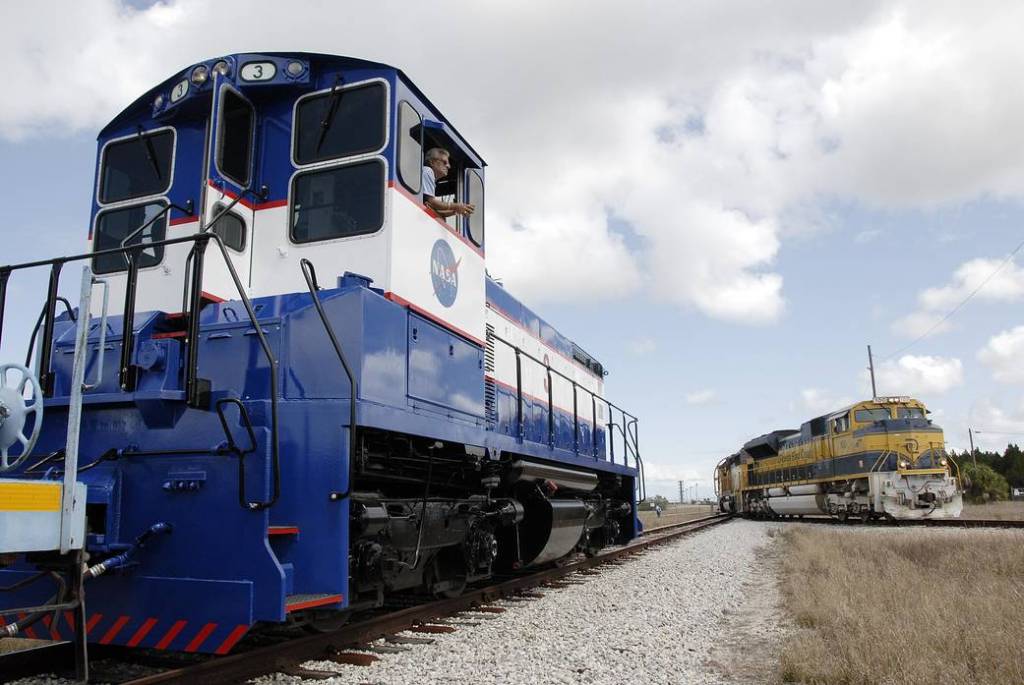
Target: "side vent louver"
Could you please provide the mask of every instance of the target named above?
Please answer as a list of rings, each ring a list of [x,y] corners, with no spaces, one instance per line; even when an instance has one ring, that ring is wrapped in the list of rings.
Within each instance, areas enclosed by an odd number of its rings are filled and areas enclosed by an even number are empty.
[[[496,391],[494,379],[495,364],[494,355],[494,327],[490,324],[486,324],[486,339],[484,355],[485,385],[484,389],[485,397],[485,411],[488,428],[493,429],[497,421]]]

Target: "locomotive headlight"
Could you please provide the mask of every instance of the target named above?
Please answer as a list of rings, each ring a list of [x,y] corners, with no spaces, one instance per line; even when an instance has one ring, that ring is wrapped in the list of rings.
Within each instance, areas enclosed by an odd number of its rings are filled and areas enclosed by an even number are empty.
[[[205,83],[209,76],[208,68],[204,65],[198,65],[193,70],[191,74],[191,81],[194,85],[199,86]]]
[[[212,71],[220,76],[225,77],[229,75],[230,71],[230,67],[229,63],[225,60],[220,60],[214,64]]]
[[[158,94],[155,98],[153,104],[153,109],[159,109],[163,107],[165,100],[164,94]]]
[[[898,463],[898,467],[901,469],[905,469],[909,468],[909,462],[905,460],[900,460]]]
[[[295,78],[299,76],[304,72],[305,68],[304,64],[301,62],[292,60],[288,63],[286,67],[286,71],[289,77]]]
[[[940,465],[944,467],[948,465],[948,460],[945,458],[941,458],[940,461]]]

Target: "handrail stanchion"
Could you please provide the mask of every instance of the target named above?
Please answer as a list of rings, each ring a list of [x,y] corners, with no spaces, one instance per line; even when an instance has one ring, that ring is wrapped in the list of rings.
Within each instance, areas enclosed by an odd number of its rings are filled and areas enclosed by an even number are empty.
[[[52,263],[48,287],[46,306],[46,314],[44,322],[44,329],[40,359],[40,368],[39,379],[43,396],[51,398],[53,391],[53,375],[50,370],[51,350],[56,312],[56,302],[60,275],[63,261],[57,260]]]
[[[122,390],[128,392],[135,391],[136,375],[132,360],[134,344],[134,319],[137,289],[138,272],[137,251],[139,247],[133,247],[127,249],[124,255],[128,263],[126,279],[125,302],[123,314],[122,339],[122,346],[120,360],[119,383]]]
[[[522,378],[521,350],[515,346],[516,362],[517,407],[517,422],[518,438],[523,441],[525,434],[524,426],[523,407]]]
[[[7,268],[0,269],[0,343],[2,343],[6,295],[8,283],[11,274],[11,270]]]
[[[598,460],[597,433],[597,428],[596,397],[594,393],[591,393],[592,401],[592,430],[591,430],[593,458]]]
[[[578,390],[576,382],[572,380],[573,396],[573,407],[574,429],[574,453],[578,455],[579,449],[579,429],[578,406]]]
[[[615,450],[614,446],[615,438],[615,431],[616,425],[613,419],[613,410],[611,404],[608,405],[609,421],[607,425],[608,433],[608,439],[610,460],[613,465],[615,462]]]
[[[553,406],[553,385],[551,372],[551,368],[548,364],[546,367],[547,388],[548,412],[548,439],[549,447],[553,448],[555,443],[555,436]]]
[[[349,437],[349,462],[348,481],[345,492],[339,493],[332,493],[332,501],[337,501],[349,497],[353,489],[355,464],[358,456],[356,439],[357,419],[357,403],[358,391],[356,378],[348,362],[343,350],[320,300],[318,293],[319,287],[314,266],[308,259],[302,258],[300,262],[300,267],[315,308],[327,335],[349,381],[350,387],[350,395],[349,420],[350,424]]]
[[[186,371],[186,402],[193,407],[206,407],[207,403],[202,400],[204,395],[208,396],[209,388],[204,386],[198,376],[198,366],[200,319],[202,304],[202,285],[205,257],[205,253],[211,233],[203,233],[197,238],[194,248],[194,261],[190,291],[190,301],[188,313],[188,331],[186,341],[188,352]],[[257,321],[256,326],[261,326]]]

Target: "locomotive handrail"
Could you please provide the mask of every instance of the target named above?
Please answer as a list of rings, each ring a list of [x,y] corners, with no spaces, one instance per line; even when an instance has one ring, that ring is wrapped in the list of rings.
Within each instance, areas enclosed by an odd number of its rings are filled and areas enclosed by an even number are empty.
[[[273,506],[280,497],[280,466],[278,408],[278,363],[263,332],[250,300],[232,263],[222,239],[218,234],[201,230],[196,234],[140,244],[12,265],[0,266],[0,342],[2,342],[5,304],[10,275],[15,271],[45,266],[51,266],[40,358],[40,380],[44,396],[52,396],[53,375],[50,371],[58,285],[61,268],[66,263],[119,254],[128,260],[128,277],[124,313],[126,334],[122,339],[122,389],[131,382],[130,360],[132,351],[134,308],[138,266],[133,255],[142,249],[188,243],[192,243],[197,255],[192,275],[191,297],[192,305],[188,336],[189,352],[186,369],[186,398],[191,406],[196,406],[202,389],[197,381],[199,317],[201,298],[203,255],[210,240],[216,243],[241,301],[252,325],[270,369],[272,493],[269,500],[246,502],[247,509],[257,511]],[[125,363],[126,349],[128,359]]]
[[[356,434],[357,418],[356,402],[357,398],[357,381],[324,310],[317,292],[319,288],[314,265],[307,259],[300,259],[300,267],[309,290],[312,301],[338,358],[350,382],[350,397],[349,464],[349,475],[346,491],[339,493],[332,493],[332,500],[337,501],[348,497],[353,489],[354,466],[357,456]]]
[[[44,303],[32,332],[30,339],[26,356],[25,366],[31,369],[31,360],[40,326],[42,326],[44,317],[46,313],[46,303]],[[73,323],[77,320],[69,301],[62,296],[58,296],[57,300],[64,304],[66,313]]]
[[[579,384],[572,378],[551,367],[549,363],[535,357],[499,335],[489,332],[488,336],[512,349],[516,354],[517,398],[517,426],[519,438],[523,438],[524,431],[523,410],[522,373],[521,358],[525,357],[545,368],[548,374],[548,405],[549,445],[554,447],[554,430],[551,374],[557,375],[572,385],[574,398],[574,452],[579,454],[579,418],[576,389],[581,389],[592,397],[593,424],[596,428],[596,402],[600,399],[609,409],[609,426],[615,426],[623,436],[623,451],[624,465],[628,465],[628,458],[631,454],[642,476],[643,468],[638,447],[638,418],[598,394]],[[614,431],[609,430],[609,453],[614,464]],[[618,411],[622,415],[623,423],[621,427],[612,421],[612,409]],[[596,430],[594,434],[592,456],[598,459],[596,435]],[[627,425],[633,425],[632,431],[627,429]]]

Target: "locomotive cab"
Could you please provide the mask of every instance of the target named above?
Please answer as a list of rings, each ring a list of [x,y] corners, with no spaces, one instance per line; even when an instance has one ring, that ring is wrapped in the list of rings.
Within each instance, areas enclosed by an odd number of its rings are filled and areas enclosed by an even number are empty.
[[[94,251],[158,242],[202,228],[218,235],[250,298],[304,290],[300,261],[309,260],[320,273],[356,272],[367,277],[392,300],[416,307],[475,341],[484,340],[484,161],[400,70],[363,60],[312,55],[240,54],[200,63],[144,94],[101,131],[89,246]],[[174,312],[182,310],[182,283],[196,257],[189,244],[145,248],[138,252],[138,309]],[[442,219],[423,205],[421,178],[425,152],[433,146],[449,151],[453,165],[436,190],[442,198],[476,204],[473,216]],[[203,290],[210,301],[232,298],[235,288],[219,254],[207,257]],[[111,282],[113,298],[122,297],[129,265],[123,253],[96,256],[93,269]]]

